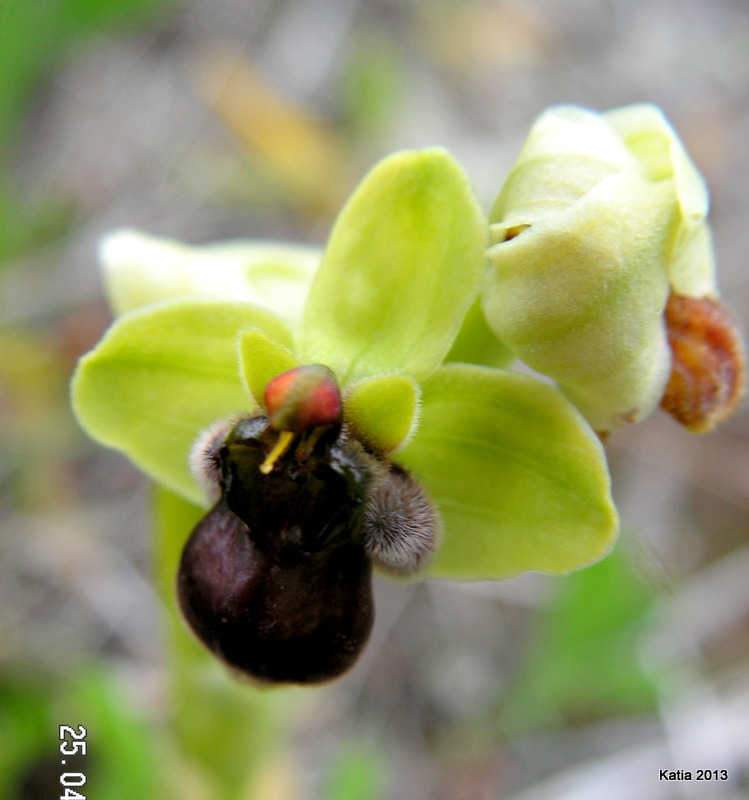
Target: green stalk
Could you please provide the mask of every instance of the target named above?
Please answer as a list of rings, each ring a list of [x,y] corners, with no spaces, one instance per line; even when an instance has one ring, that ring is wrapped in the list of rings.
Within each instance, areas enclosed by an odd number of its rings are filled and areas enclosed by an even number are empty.
[[[160,595],[165,608],[165,629],[171,710],[168,734],[174,759],[173,778],[175,797],[205,800],[255,800],[257,783],[268,766],[275,763],[284,741],[284,734],[299,695],[289,689],[260,689],[234,680],[220,664],[192,638],[177,606],[175,584],[181,550],[192,529],[204,512],[164,489],[155,489],[153,510],[156,533],[155,571]]]

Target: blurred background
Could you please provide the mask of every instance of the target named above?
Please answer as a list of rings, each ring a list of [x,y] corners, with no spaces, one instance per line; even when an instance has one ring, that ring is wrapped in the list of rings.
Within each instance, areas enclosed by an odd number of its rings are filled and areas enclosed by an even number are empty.
[[[195,243],[241,236],[322,244],[341,202],[374,161],[397,148],[444,144],[465,165],[487,210],[536,115],[551,103],[572,102],[602,110],[641,100],[660,104],[708,180],[722,294],[744,329],[749,315],[749,135],[749,7],[741,0],[110,0],[0,0],[0,799],[31,800],[61,795],[58,725],[87,726],[86,791],[100,800],[212,798],[210,758],[200,768],[173,743],[166,628],[188,640],[155,589],[150,487],[124,459],[93,444],[78,430],[68,409],[67,384],[76,359],[96,342],[109,321],[97,271],[96,242],[105,231],[126,225]],[[205,723],[206,705],[195,699],[195,726],[228,759],[257,763],[243,796],[250,800],[584,800],[595,798],[737,800],[749,794],[749,413],[744,409],[717,432],[698,438],[661,414],[612,436],[607,445],[624,532],[613,557],[567,579],[528,575],[502,583],[377,582],[377,625],[364,657],[349,675],[324,689],[260,694],[241,734]],[[661,782],[659,770],[728,770],[728,780]],[[216,697],[229,690],[223,673],[207,678]]]

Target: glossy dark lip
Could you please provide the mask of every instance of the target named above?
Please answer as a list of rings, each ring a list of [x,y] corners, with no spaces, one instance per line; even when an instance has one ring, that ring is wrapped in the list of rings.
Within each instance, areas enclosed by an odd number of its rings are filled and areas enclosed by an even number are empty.
[[[314,684],[336,678],[352,666],[367,643],[373,623],[372,572],[374,565],[400,575],[409,575],[429,562],[438,521],[428,496],[404,468],[365,448],[341,423],[297,432],[276,458],[268,459],[280,436],[264,414],[234,420],[205,438],[205,449],[196,455],[216,489],[218,500],[193,530],[183,550],[177,584],[180,607],[193,632],[206,647],[231,668],[258,682]]]
[[[353,665],[367,642],[374,619],[371,579],[373,565],[363,543],[362,520],[372,476],[369,456],[337,426],[300,435],[294,446],[277,461],[269,475],[259,470],[277,435],[264,416],[238,420],[219,450],[221,497],[194,529],[182,553],[177,584],[180,607],[191,628],[207,648],[228,665],[254,679],[266,682],[316,683],[337,677]]]
[[[301,531],[299,546],[310,554],[333,546],[334,542],[344,543],[361,539],[361,518],[364,504],[377,467],[359,445],[343,433],[340,426],[298,435],[290,449],[278,460],[270,474],[263,474],[259,468],[278,435],[261,417],[237,423],[220,452],[222,493],[229,509],[245,522],[257,546],[273,547],[278,540],[288,541],[290,529]]]
[[[178,594],[183,615],[204,645],[227,665],[258,681],[278,683],[316,683],[333,679],[351,667],[367,643],[374,619],[371,580],[371,561],[361,545],[351,543],[309,555],[284,542],[269,551],[256,548],[245,524],[228,509],[223,499],[197,524],[183,552],[178,579]]]

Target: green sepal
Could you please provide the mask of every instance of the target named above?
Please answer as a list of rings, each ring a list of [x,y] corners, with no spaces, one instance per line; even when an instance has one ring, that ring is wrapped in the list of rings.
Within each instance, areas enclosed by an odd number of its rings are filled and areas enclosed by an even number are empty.
[[[618,529],[618,517],[610,495],[610,480],[601,442],[574,407],[554,388],[530,376],[464,364],[445,365],[424,382],[419,433],[397,458],[423,482],[439,510],[444,526],[444,540],[430,570],[433,576],[462,579],[501,579],[530,569],[559,574],[582,568],[606,555],[613,545]]]
[[[114,230],[102,239],[99,252],[107,298],[115,314],[121,314],[147,304],[188,295],[199,295],[234,301],[251,302],[273,311],[293,328],[298,325],[312,278],[320,263],[321,252],[318,248],[271,241],[234,240],[194,246],[128,229]]]
[[[240,332],[238,340],[238,345],[242,376],[245,384],[258,406],[262,406],[264,402],[264,390],[269,381],[278,375],[299,365],[298,361],[290,350],[266,335],[259,328]]]
[[[463,170],[447,152],[438,148],[397,153],[380,162],[362,182],[338,217],[322,262],[311,287],[300,334],[300,357],[303,363],[322,363],[331,367],[343,383],[374,375],[405,371],[418,379],[435,370],[449,351],[465,315],[476,296],[485,267],[486,223]]]
[[[350,387],[344,398],[344,417],[353,434],[372,448],[384,454],[391,453],[406,444],[412,436],[418,421],[420,390],[418,385],[409,375],[397,374],[366,379]]]
[[[73,409],[80,423],[90,436],[103,444],[120,450],[149,476],[191,502],[202,503],[204,499],[189,470],[188,455],[197,435],[216,419],[247,411],[251,403],[241,380],[237,363],[236,338],[238,330],[257,327],[279,342],[290,346],[291,339],[284,323],[271,312],[249,304],[192,298],[167,301],[138,309],[122,316],[113,324],[95,349],[82,358],[73,377],[72,388]]]

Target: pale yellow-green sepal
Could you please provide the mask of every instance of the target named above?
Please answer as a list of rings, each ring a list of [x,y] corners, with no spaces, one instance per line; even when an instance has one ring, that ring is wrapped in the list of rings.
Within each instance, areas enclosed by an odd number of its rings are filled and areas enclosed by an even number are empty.
[[[618,532],[618,517],[610,495],[610,479],[601,443],[579,413],[552,387],[528,375],[470,365],[452,364],[443,366],[424,382],[419,433],[397,458],[415,473],[431,495],[444,522],[444,540],[430,570],[435,576],[463,579],[500,579],[529,570],[563,574],[597,561],[608,553]]]
[[[270,311],[244,303],[191,298],[164,301],[129,312],[115,321],[98,345],[79,362],[72,384],[72,407],[82,427],[95,439],[126,454],[147,475],[193,503],[204,503],[203,491],[195,484],[188,465],[188,454],[198,434],[216,420],[247,411],[253,405],[240,378],[236,348],[237,331],[252,327],[261,329],[275,340],[290,346],[291,338],[283,322]]]
[[[107,298],[116,315],[153,302],[188,295],[199,295],[235,301],[251,302],[274,311],[293,328],[298,325],[312,278],[320,262],[321,252],[318,248],[271,241],[238,240],[195,246],[129,229],[120,229],[107,234],[100,243],[99,252]]]
[[[320,267],[312,284],[299,339],[299,355],[303,363],[323,363],[332,368],[343,384],[372,375],[405,372],[419,379],[437,368],[451,347],[465,315],[476,296],[485,268],[486,223],[464,171],[446,151],[435,148],[395,153],[375,166],[358,187],[337,219]]]

